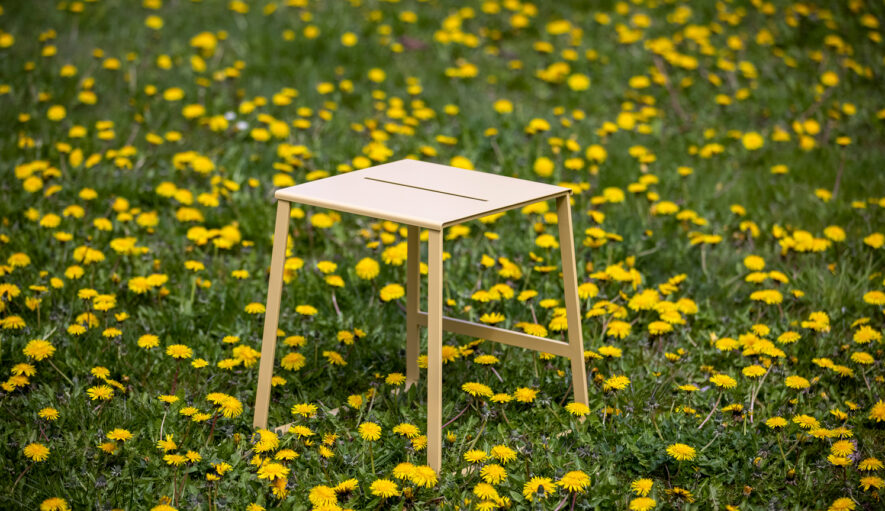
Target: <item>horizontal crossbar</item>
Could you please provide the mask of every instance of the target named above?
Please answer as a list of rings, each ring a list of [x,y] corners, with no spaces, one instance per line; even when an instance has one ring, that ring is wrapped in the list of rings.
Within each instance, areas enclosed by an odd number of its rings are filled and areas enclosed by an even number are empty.
[[[443,316],[443,330],[457,334],[475,337],[505,344],[566,357],[571,357],[571,346],[565,342],[548,339],[519,332]],[[419,326],[427,327],[428,319],[427,312],[419,311],[417,315]]]

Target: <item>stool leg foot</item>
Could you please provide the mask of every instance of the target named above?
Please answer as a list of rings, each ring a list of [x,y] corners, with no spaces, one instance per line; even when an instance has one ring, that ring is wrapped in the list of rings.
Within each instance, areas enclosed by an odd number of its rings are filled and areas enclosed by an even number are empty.
[[[556,198],[557,209],[559,238],[567,315],[568,335],[570,347],[570,357],[575,401],[589,406],[586,369],[583,353],[583,341],[581,321],[581,314],[578,297],[574,244],[573,240],[571,212],[568,195]]]
[[[420,337],[418,319],[418,315],[420,300],[420,247],[419,228],[415,226],[408,226],[407,231],[407,288],[406,297],[407,321],[406,330],[407,334],[406,351],[406,389],[419,381],[419,375],[418,358],[420,353],[419,344]]]
[[[268,412],[276,342],[276,338],[279,316],[286,245],[288,235],[290,202],[279,200],[277,206],[272,255],[264,324],[257,391],[254,411],[253,428],[267,428]]]
[[[428,465],[439,474],[441,466],[442,378],[442,339],[443,335],[442,320],[442,299],[443,266],[442,255],[443,250],[442,237],[442,230],[429,232],[428,269],[428,380],[427,413],[427,430],[428,444],[427,449]]]

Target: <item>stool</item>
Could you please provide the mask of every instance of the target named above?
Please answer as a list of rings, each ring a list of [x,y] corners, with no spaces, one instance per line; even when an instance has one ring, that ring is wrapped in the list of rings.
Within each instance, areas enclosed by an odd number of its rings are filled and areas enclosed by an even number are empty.
[[[406,361],[407,384],[415,384],[419,378],[419,325],[428,329],[427,379],[427,464],[439,473],[441,465],[442,433],[442,339],[445,331],[562,356],[570,359],[575,401],[588,406],[588,396],[577,285],[571,214],[568,188],[414,160],[402,160],[277,190],[274,197],[278,199],[253,426],[266,429],[276,343],[285,253],[288,231],[290,203],[295,202],[407,224]],[[446,227],[495,213],[555,198],[567,316],[568,343],[486,325],[443,316],[443,231]],[[420,273],[419,227],[429,230],[428,271],[428,311],[419,311]]]

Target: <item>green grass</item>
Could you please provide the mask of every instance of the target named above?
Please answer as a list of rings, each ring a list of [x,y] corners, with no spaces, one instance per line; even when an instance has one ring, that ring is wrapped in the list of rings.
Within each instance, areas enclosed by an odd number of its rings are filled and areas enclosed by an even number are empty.
[[[0,259],[0,370],[8,379],[0,392],[0,508],[35,509],[59,496],[73,509],[149,509],[165,503],[180,509],[311,509],[310,490],[356,478],[357,488],[337,493],[341,509],[481,509],[481,474],[464,459],[465,451],[506,445],[517,452],[497,490],[499,507],[515,509],[625,509],[639,505],[629,483],[649,477],[657,509],[852,509],[876,509],[882,471],[861,471],[861,459],[885,457],[882,395],[883,255],[872,234],[883,232],[885,105],[880,4],[691,2],[689,18],[674,19],[689,2],[630,2],[476,3],[459,11],[442,2],[265,2],[236,13],[224,2],[177,0],[153,10],[133,2],[5,2],[0,20]],[[581,301],[584,315],[605,300],[616,305],[633,328],[624,339],[605,334],[614,312],[583,317],[591,414],[579,423],[564,409],[571,399],[569,361],[465,337],[445,336],[461,356],[445,365],[443,421],[449,422],[440,481],[428,489],[392,476],[399,462],[424,463],[426,453],[392,431],[401,422],[425,428],[425,384],[394,395],[386,375],[406,370],[403,308],[378,296],[384,284],[405,284],[405,265],[384,264],[382,250],[405,240],[401,227],[345,214],[328,230],[311,225],[312,207],[291,222],[292,255],[305,263],[284,288],[280,329],[306,338],[303,347],[278,346],[275,374],[287,380],[273,391],[270,424],[297,422],[316,433],[309,440],[284,434],[277,449],[294,449],[283,497],[259,473],[251,419],[258,365],[217,365],[259,348],[264,315],[245,313],[247,304],[265,302],[276,185],[304,182],[312,171],[337,172],[410,156],[446,164],[467,160],[476,170],[585,187],[573,200],[579,281],[595,283],[599,294]],[[555,217],[516,210],[491,223],[470,222],[467,235],[446,243],[445,314],[477,321],[484,313],[500,312],[508,329],[523,321],[549,326],[556,311],[540,306],[543,299],[562,299],[558,270],[558,251],[535,246],[536,235],[556,232]],[[632,296],[686,276],[662,302],[690,299],[698,306],[663,336],[649,333],[658,312],[627,307]],[[558,481],[570,470],[588,474],[591,484],[575,497],[562,487],[529,503],[523,494],[534,476]],[[503,394],[525,387],[539,391],[531,403],[498,404],[460,390],[465,382],[480,382]],[[233,228],[240,237],[222,248],[187,235],[193,227]],[[788,281],[749,282],[748,255],[757,255]],[[523,276],[508,279],[481,264],[482,255],[513,260]],[[837,431],[848,435],[854,451],[840,468],[829,460]],[[188,150],[207,157],[215,167],[205,175],[173,162]],[[799,230],[821,240],[822,251],[781,250]],[[224,418],[206,398],[215,391],[232,396],[243,408]],[[475,291],[505,283],[515,296],[485,303],[470,299]],[[104,367],[116,392],[108,401],[92,400],[86,391],[106,383],[92,368]],[[141,295],[128,288],[132,278],[157,273],[169,280]],[[284,121],[290,133],[263,142],[252,135],[270,120]],[[333,292],[315,263],[333,261],[346,286]],[[356,430],[363,421],[377,422],[383,434],[370,451]],[[38,361],[23,351],[33,338],[51,341],[55,354]],[[370,491],[376,479],[396,480],[403,495],[382,499]],[[353,267],[366,256],[382,265],[374,281],[360,280]],[[616,264],[642,275],[637,285],[605,278]],[[105,260],[87,265],[74,260],[75,249],[86,246],[102,252]],[[596,226],[620,238],[592,248],[585,230]],[[116,296],[113,309],[99,311],[83,289]],[[147,252],[117,254],[111,240],[130,237]],[[190,44],[202,31],[218,35],[216,48],[202,52]],[[677,462],[666,449],[677,442],[695,448],[695,458]],[[769,305],[749,297],[764,288],[780,291],[783,303]],[[306,361],[298,372],[280,368],[281,357],[297,351]],[[177,363],[165,350],[174,343],[189,346],[194,358]],[[47,460],[33,463],[24,453],[33,442],[49,448]],[[740,371],[753,363],[771,367],[761,384]],[[303,145],[310,155],[287,159],[277,151],[282,144]],[[68,329],[90,310],[98,323],[78,335]],[[821,428],[811,434],[792,421],[799,414],[817,418]],[[315,417],[293,417],[289,410],[299,402],[318,406]],[[804,324],[816,310],[828,314],[829,331]],[[596,166],[584,153],[594,143],[604,147],[608,157]],[[603,391],[604,381],[619,374],[631,380],[622,390]],[[571,90],[566,79],[578,73],[591,79],[588,90]],[[720,372],[738,383],[721,393],[709,379]],[[190,452],[201,458],[174,467],[164,455]],[[880,335],[869,344],[854,341],[864,322]],[[650,50],[666,40],[686,65]],[[764,145],[752,151],[741,142],[745,132],[762,134]],[[540,156],[556,163],[552,176],[532,172]],[[600,130],[643,109],[632,128]],[[338,331],[365,331],[351,347],[337,341]],[[94,79],[95,104],[79,101],[86,79]],[[452,77],[446,69],[475,65],[476,77]],[[115,427],[134,437],[103,448]],[[568,64],[561,77],[545,80],[538,71]],[[199,423],[179,412],[190,405],[209,416]],[[197,209],[203,221],[180,221],[181,207]],[[172,197],[158,193],[164,182],[191,193]],[[663,201],[675,202],[679,214],[652,214]],[[787,388],[791,374],[809,379],[808,389]],[[527,134],[532,119],[546,119],[550,130]],[[286,106],[272,100],[288,87],[298,92]],[[820,128],[804,138],[794,127],[811,120]],[[481,353],[498,357],[493,370],[473,361]],[[230,115],[225,129],[210,130],[210,117]],[[846,239],[830,242],[824,229],[839,225]],[[492,105],[503,98],[512,102],[513,113],[499,114]],[[187,120],[181,109],[202,104],[205,114]],[[366,161],[373,139],[390,151]],[[337,351],[348,365],[329,365],[324,351]],[[113,137],[100,138],[99,121],[113,121]],[[181,139],[154,144],[147,137],[171,132]],[[597,358],[601,346],[616,346],[622,356]],[[761,337],[772,341],[763,354],[747,349]],[[165,454],[156,444],[171,434],[177,447]],[[634,42],[620,41],[619,27],[640,32]],[[555,20],[569,20],[573,34],[556,34]],[[741,341],[731,352],[714,341],[726,336]],[[222,461],[233,467],[214,481],[207,478]],[[138,347],[144,334],[157,335],[159,347]],[[787,330],[801,334],[792,345],[776,341]],[[777,415],[789,423],[774,431],[764,421]],[[162,99],[173,86],[185,93],[179,102]],[[59,411],[56,421],[37,416],[47,406]],[[65,106],[63,119],[48,118],[52,105]],[[358,36],[356,47],[341,44],[345,31]],[[138,221],[144,212],[156,212],[156,226]],[[524,289],[539,292],[527,303],[515,298]],[[295,312],[304,303],[318,309],[312,317]],[[368,79],[374,67],[387,75],[379,84]],[[162,29],[148,28],[148,16],[162,17]],[[769,327],[766,335],[748,336],[755,324]],[[721,237],[693,245],[695,233]],[[76,264],[85,270],[79,279],[65,275]],[[191,272],[184,261],[200,261],[206,268]],[[76,66],[76,76],[59,76],[66,64]],[[612,201],[610,187],[622,190],[624,201]],[[857,352],[870,354],[872,364],[857,363]],[[179,401],[165,405],[157,396],[174,394]],[[106,58],[119,59],[119,69],[105,69]],[[565,167],[569,159],[584,162],[580,171]],[[777,128],[790,134],[787,141],[773,140]],[[157,66],[160,55],[170,56],[171,68]],[[86,127],[85,137],[71,136],[74,125]],[[326,434],[328,446],[333,458],[319,455]],[[634,87],[637,76],[649,78],[649,87]],[[325,81],[335,86],[324,95],[316,87]],[[206,69],[191,67],[198,54]],[[833,72],[839,84],[822,83]]]

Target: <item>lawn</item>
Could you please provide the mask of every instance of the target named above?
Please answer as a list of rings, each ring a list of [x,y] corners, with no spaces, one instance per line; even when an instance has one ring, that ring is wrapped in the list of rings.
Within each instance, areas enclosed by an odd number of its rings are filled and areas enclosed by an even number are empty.
[[[339,1],[31,1],[0,2],[0,509],[58,510],[617,509],[881,509],[885,453],[885,314],[885,62],[882,2],[658,1],[543,2]],[[426,466],[426,385],[405,386],[405,226],[306,206],[293,206],[269,424],[293,424],[285,434],[251,428],[277,189],[407,157],[570,187],[590,406],[573,403],[569,360],[462,336],[445,335],[443,465],[438,474]],[[444,314],[555,339],[566,339],[555,208],[551,200],[446,229]]]

